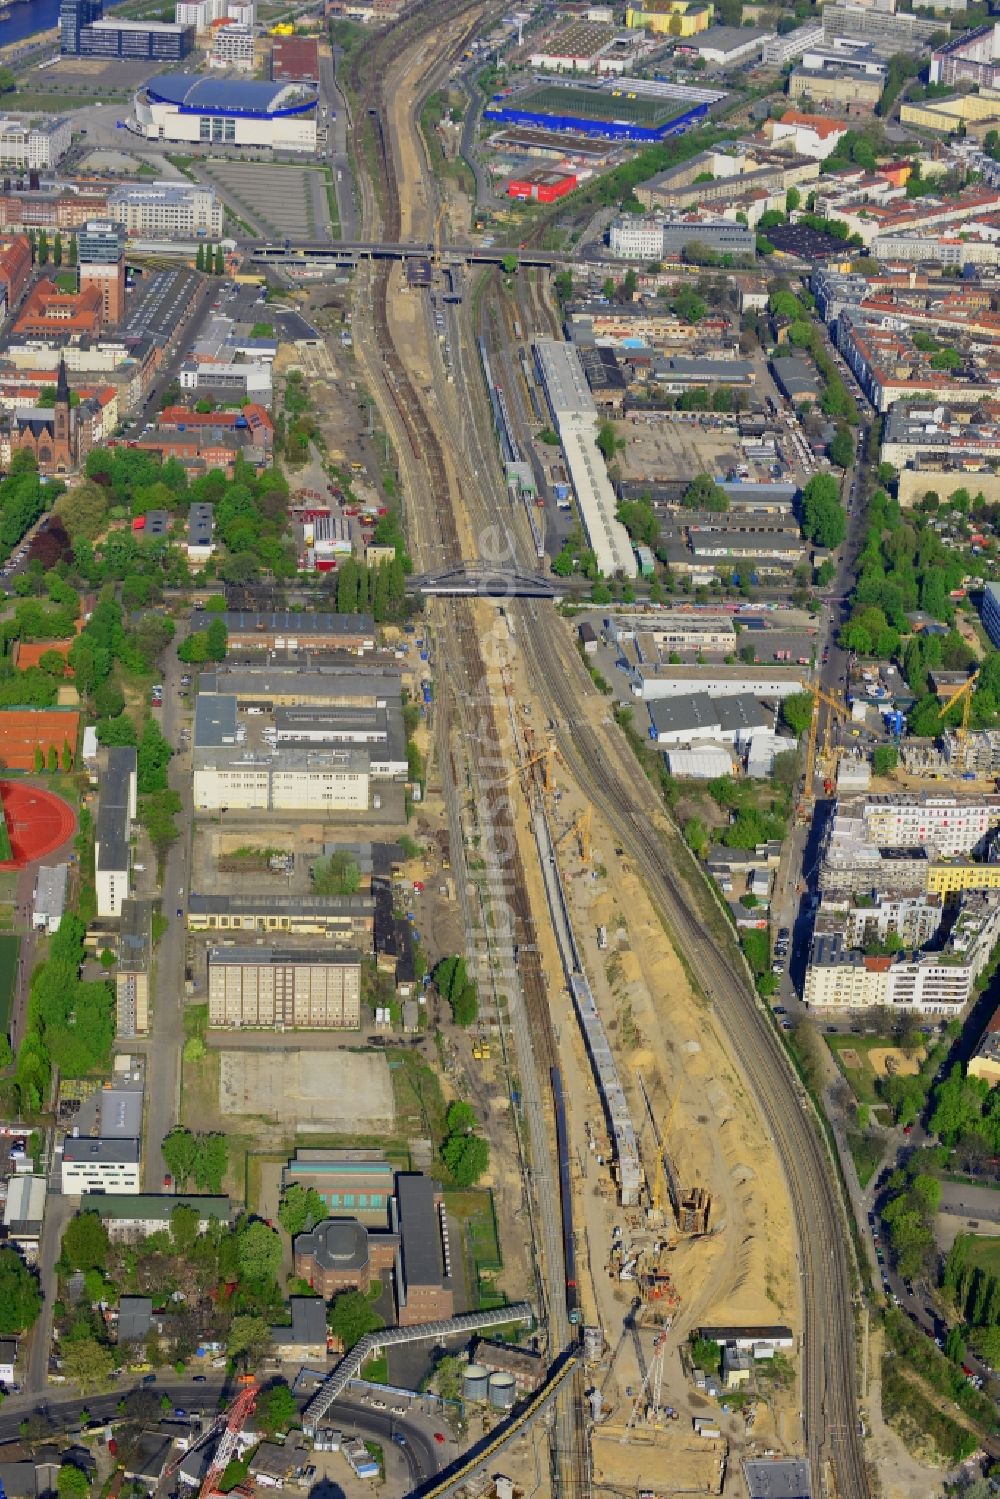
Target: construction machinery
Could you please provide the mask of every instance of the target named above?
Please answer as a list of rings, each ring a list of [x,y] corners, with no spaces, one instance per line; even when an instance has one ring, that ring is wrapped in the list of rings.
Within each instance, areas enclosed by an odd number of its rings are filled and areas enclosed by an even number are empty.
[[[554,765],[556,750],[554,738],[550,737],[544,749],[531,755],[517,765],[504,778],[501,784],[506,784],[519,775],[525,774],[533,767],[540,764],[543,768],[543,787],[546,794],[551,793],[554,783]],[[526,776],[525,783],[525,792],[529,791],[530,783]]]
[[[799,814],[804,818],[808,817],[811,804],[814,798],[814,783],[820,720],[824,706],[847,722],[851,717],[845,703],[816,684],[802,681],[800,686],[812,696],[813,704],[808,736],[803,795]],[[824,736],[824,760],[829,761],[831,744],[831,720],[828,714]]]
[[[557,846],[574,834],[578,835],[581,858],[584,864],[589,864],[591,860],[591,853],[592,809],[589,802],[584,809],[567,830],[557,839]]]
[[[707,1234],[711,1211],[711,1195],[706,1189],[699,1187],[682,1188],[678,1182],[666,1145],[666,1140],[680,1093],[675,1094],[662,1131],[657,1123],[649,1093],[642,1075],[637,1073],[637,1078],[656,1145],[655,1168],[651,1178],[651,1209],[665,1220],[669,1203],[678,1236],[695,1237]],[[667,1246],[672,1247],[677,1242],[675,1238]]]
[[[962,713],[961,724],[956,728],[955,733],[958,746],[958,769],[964,772],[974,690],[979,678],[980,672],[978,668],[966,680],[947,700],[938,712],[938,718],[942,720],[961,701]]]
[[[218,1486],[223,1474],[236,1452],[240,1433],[248,1418],[254,1411],[259,1390],[257,1383],[251,1377],[251,1382],[243,1387],[226,1412],[224,1428],[199,1493],[199,1499],[215,1499],[219,1491]]]
[[[653,1347],[653,1355],[642,1382],[634,1398],[631,1411],[621,1441],[627,1442],[633,1429],[642,1421],[643,1425],[659,1427],[667,1420],[677,1419],[677,1411],[672,1407],[662,1405],[663,1371],[667,1340],[667,1334],[664,1330],[656,1337]]]

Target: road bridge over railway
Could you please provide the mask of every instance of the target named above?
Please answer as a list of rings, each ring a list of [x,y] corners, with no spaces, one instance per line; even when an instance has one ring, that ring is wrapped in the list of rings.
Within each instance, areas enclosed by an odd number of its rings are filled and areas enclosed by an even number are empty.
[[[354,264],[361,260],[382,260],[425,261],[437,256],[443,264],[468,264],[501,265],[508,256],[514,256],[521,266],[554,268],[574,263],[578,256],[554,254],[526,247],[442,245],[438,253],[429,242],[325,241],[311,242],[286,240],[279,242],[253,242],[246,246],[247,257],[254,263],[292,266],[301,263],[341,265]]]
[[[551,580],[539,574],[508,567],[492,567],[485,563],[456,564],[434,573],[411,576],[407,581],[407,592],[429,596],[452,597],[456,596],[492,598],[501,601],[505,599],[523,598],[559,601],[565,590],[561,579],[558,586]]]

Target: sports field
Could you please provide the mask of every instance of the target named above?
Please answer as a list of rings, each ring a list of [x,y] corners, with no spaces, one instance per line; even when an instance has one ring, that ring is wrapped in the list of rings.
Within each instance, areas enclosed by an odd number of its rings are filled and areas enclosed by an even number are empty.
[[[7,1035],[10,1027],[12,1002],[17,968],[20,938],[12,934],[0,934],[0,1034]]]
[[[5,859],[21,867],[59,849],[72,837],[76,827],[76,819],[72,808],[60,796],[29,783],[4,781],[0,785],[5,822],[9,834],[10,850]]]
[[[531,90],[511,96],[502,103],[522,111],[605,122],[623,121],[633,125],[655,129],[685,113],[692,107],[690,101],[631,96],[624,90],[618,93],[579,88],[543,85]]]

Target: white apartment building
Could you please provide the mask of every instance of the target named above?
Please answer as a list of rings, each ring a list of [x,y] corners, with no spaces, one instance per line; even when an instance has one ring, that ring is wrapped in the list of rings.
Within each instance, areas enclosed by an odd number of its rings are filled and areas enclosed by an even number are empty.
[[[663,254],[663,225],[661,221],[629,216],[626,215],[612,222],[609,232],[609,246],[612,254],[621,258],[648,261],[658,260]]]
[[[92,1138],[88,1136],[68,1136],[63,1143],[61,1185],[63,1195],[72,1197],[89,1193],[137,1195],[140,1190],[140,1149],[138,1139]]]
[[[992,829],[1000,825],[1000,796],[965,797],[922,793],[872,795],[850,810],[861,816],[865,839],[877,846],[901,848],[932,844],[938,853],[946,858],[970,853]]]
[[[187,26],[194,26],[197,31],[205,31],[215,21],[224,19],[227,13],[226,0],[179,0],[175,7],[175,23]]]
[[[68,117],[30,119],[0,114],[0,166],[27,169],[53,168],[70,148],[72,137],[72,127]]]
[[[824,33],[822,24],[810,26],[801,26],[783,36],[775,35],[765,41],[762,56],[764,66],[782,67],[800,57],[806,50],[822,45]]]
[[[241,25],[234,22],[217,28],[214,35],[209,61],[211,66],[250,72],[254,70],[256,57],[255,36],[252,26]]]
[[[223,204],[213,188],[198,183],[157,181],[150,183],[126,183],[115,188],[107,200],[108,217],[123,226],[129,235],[169,238],[221,238],[224,228]]]

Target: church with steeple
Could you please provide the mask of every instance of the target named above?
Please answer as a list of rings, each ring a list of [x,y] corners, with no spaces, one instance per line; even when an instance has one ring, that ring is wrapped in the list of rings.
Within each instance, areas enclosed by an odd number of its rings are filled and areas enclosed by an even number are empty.
[[[82,465],[87,455],[87,424],[78,419],[78,410],[72,406],[65,361],[61,358],[59,363],[54,407],[25,407],[14,412],[9,436],[10,452],[30,451],[35,458],[39,471],[44,475],[63,476],[76,472]]]

